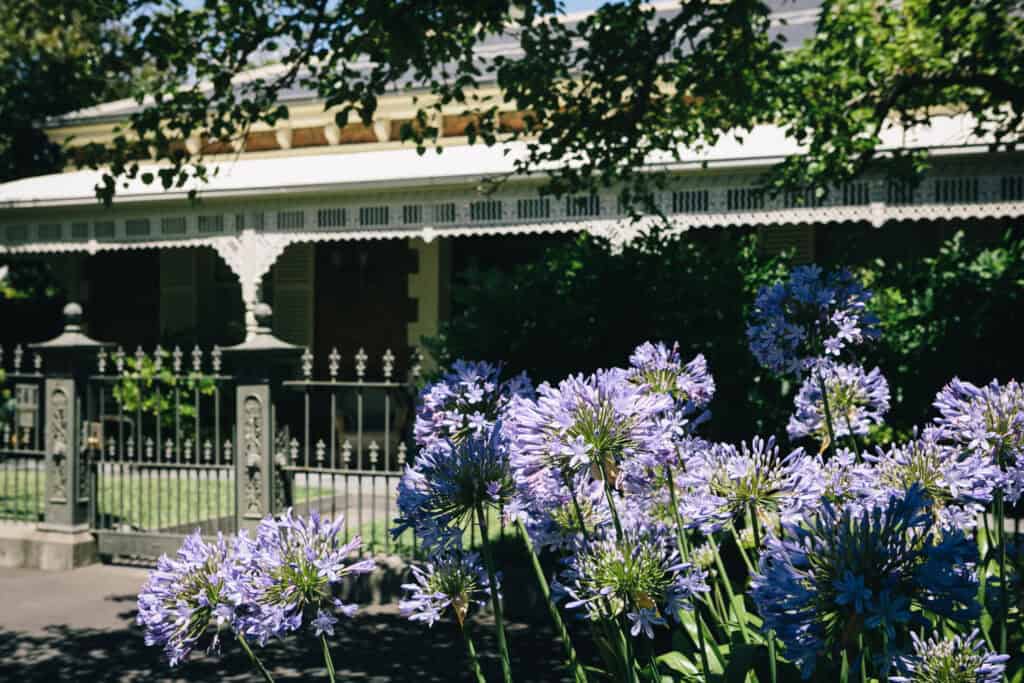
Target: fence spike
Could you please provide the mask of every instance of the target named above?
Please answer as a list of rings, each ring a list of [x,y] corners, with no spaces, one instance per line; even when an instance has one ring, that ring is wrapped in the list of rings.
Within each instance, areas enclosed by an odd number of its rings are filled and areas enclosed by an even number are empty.
[[[163,368],[163,359],[166,353],[162,346],[158,344],[154,349],[153,360],[154,370],[159,373]]]
[[[193,460],[193,446],[191,438],[187,438],[184,442],[183,447],[183,457],[186,462]]]
[[[213,445],[211,439],[206,439],[203,445],[203,458],[204,462],[208,463],[212,461]]]
[[[405,464],[407,456],[407,446],[405,442],[401,442],[398,446],[397,453],[397,463],[401,466]]]
[[[171,438],[167,438],[164,444],[164,454],[165,460],[169,461],[173,459],[174,446],[174,442]]]
[[[97,369],[99,374],[105,374],[107,369],[108,355],[105,349],[102,346],[97,353]]]
[[[383,372],[385,381],[390,381],[393,373],[395,357],[390,348],[387,348],[383,356]]]
[[[134,357],[136,365],[136,372],[140,371],[145,360],[145,353],[140,344],[137,348],[135,352]]]
[[[125,443],[126,457],[129,459],[134,459],[135,455],[135,442],[133,436],[129,435],[126,439]]]
[[[0,427],[0,443],[7,445],[11,445],[11,432],[10,425],[4,422]]]
[[[342,445],[342,460],[343,464],[347,467],[350,465],[352,456],[352,446],[350,441],[346,439]]]
[[[372,440],[368,448],[369,454],[369,459],[371,467],[375,467],[377,463],[379,455],[379,447],[376,441]]]
[[[202,359],[203,353],[200,347],[196,344],[191,352],[192,366],[193,373],[200,374],[202,369]]]
[[[154,441],[152,437],[147,437],[145,441],[145,447],[144,458],[147,460],[152,460],[154,456]]]
[[[214,375],[220,375],[222,364],[222,351],[219,345],[215,345],[212,350],[211,354],[212,368]]]
[[[333,347],[328,357],[329,363],[329,373],[331,381],[336,381],[340,366],[341,356],[338,351],[337,347]]]
[[[409,375],[410,375],[410,382],[413,383],[419,380],[422,370],[423,356],[418,348],[414,348],[411,353],[411,359]]]
[[[125,357],[126,355],[124,349],[119,345],[113,355],[115,367],[118,374],[123,374],[125,365]]]
[[[15,373],[19,373],[21,369],[23,357],[24,352],[22,346],[19,344],[15,346],[13,354],[13,369]]]
[[[232,460],[233,449],[233,445],[230,439],[227,439],[224,444],[223,448],[223,452],[224,460],[226,464],[230,464]]]
[[[33,356],[33,362],[34,372],[39,373],[42,369],[43,359],[41,354],[37,352]]]
[[[172,355],[172,368],[175,375],[181,374],[182,366],[183,353],[179,346],[175,346]]]
[[[317,467],[322,467],[325,457],[326,445],[324,441],[321,439],[317,441],[315,448],[316,454]]]
[[[310,381],[311,379],[313,368],[313,357],[310,349],[306,347],[301,357],[301,369],[303,377],[306,381]]]
[[[116,456],[116,440],[112,435],[107,438],[107,451],[108,457],[112,458]]]
[[[300,444],[296,438],[292,438],[289,447],[289,454],[293,465],[297,464]]]
[[[361,346],[355,356],[355,366],[357,378],[359,381],[363,381],[365,374],[368,357],[365,351]]]

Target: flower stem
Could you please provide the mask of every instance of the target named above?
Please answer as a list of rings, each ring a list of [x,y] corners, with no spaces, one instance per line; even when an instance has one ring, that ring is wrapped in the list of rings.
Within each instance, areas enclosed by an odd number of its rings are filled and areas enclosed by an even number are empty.
[[[506,637],[501,602],[498,590],[498,585],[488,533],[488,526],[485,512],[482,502],[476,502],[476,509],[481,536],[481,541],[490,587],[490,591],[495,617],[497,637],[501,658],[502,671],[505,683],[512,683],[512,677],[509,652]]]
[[[250,660],[260,673],[263,679],[267,683],[273,683],[273,679],[272,677],[260,660],[251,649],[244,635],[238,632],[237,637],[243,649],[247,654]]]
[[[469,657],[471,669],[476,679],[477,683],[487,683],[480,668],[479,662],[475,647],[469,632],[469,626],[467,622],[460,627]]]
[[[825,421],[829,442],[827,449],[831,457],[835,452],[835,439],[832,416],[825,382],[819,370],[815,369],[815,373],[822,396],[823,406]],[[857,458],[859,462],[859,452]]]
[[[583,683],[587,682],[587,676],[581,664],[579,663],[568,632],[557,607],[551,598],[549,585],[538,557],[521,522],[517,520],[516,525],[530,556],[531,562],[537,581],[555,627],[562,642],[568,659],[569,668],[572,669],[576,681]]]
[[[617,540],[621,542],[623,538],[623,531],[614,500],[611,487],[604,461],[604,459],[599,457],[598,462],[601,471],[603,482],[603,488],[616,533]]]
[[[736,598],[723,562],[717,545],[714,540],[713,535],[708,535],[708,541],[713,551],[714,558],[720,577],[722,585],[725,591],[728,603],[728,608],[732,611],[736,618],[742,640],[745,644],[749,642],[744,615],[740,611],[736,603]]]
[[[1005,508],[1003,492],[1000,488],[995,494],[995,510],[998,544],[999,542],[999,569],[1000,583],[999,618],[1000,628],[998,653],[1007,653],[1009,596],[1007,588],[1007,553],[1005,529]]]
[[[329,680],[331,683],[335,683],[335,670],[325,634],[321,634],[320,638],[322,646],[323,654]]]
[[[773,630],[769,629],[766,634],[769,660],[769,670],[771,683],[776,683],[777,679],[775,643],[775,635]],[[750,502],[749,507],[749,516],[754,539],[755,553],[761,553],[761,531],[754,504]]]

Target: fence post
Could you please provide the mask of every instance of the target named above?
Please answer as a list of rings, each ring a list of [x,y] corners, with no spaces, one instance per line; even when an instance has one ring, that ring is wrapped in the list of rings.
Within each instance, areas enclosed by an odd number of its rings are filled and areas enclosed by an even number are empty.
[[[271,333],[271,307],[264,303],[258,303],[252,308],[258,324],[243,343],[223,349],[229,371],[236,378],[236,505],[237,525],[239,529],[254,529],[263,517],[274,512],[274,492],[284,485],[284,474],[273,450],[275,442],[273,401],[282,381],[299,361],[302,348],[282,341]]]
[[[89,563],[95,559],[95,542],[90,532],[93,521],[90,516],[93,493],[88,452],[96,445],[89,442],[92,436],[86,429],[90,407],[86,391],[89,372],[99,350],[108,345],[90,338],[81,331],[82,307],[76,303],[68,303],[63,310],[65,324],[63,332],[53,339],[32,345],[43,356],[45,369],[44,394],[45,503],[45,519],[38,527],[40,531],[55,534],[42,545],[40,563],[44,568],[63,569]]]

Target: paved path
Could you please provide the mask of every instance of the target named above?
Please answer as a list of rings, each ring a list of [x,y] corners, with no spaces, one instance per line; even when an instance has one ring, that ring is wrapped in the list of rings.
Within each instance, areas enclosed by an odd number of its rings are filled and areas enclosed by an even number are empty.
[[[91,683],[151,681],[255,681],[246,660],[231,643],[221,658],[198,656],[174,671],[167,668],[156,648],[146,647],[138,628],[134,625],[136,593],[148,570],[133,567],[97,565],[68,572],[41,572],[21,570],[0,570],[0,681],[35,683]],[[421,683],[465,680],[463,647],[452,626],[444,622],[429,630],[399,617],[395,603],[363,609],[332,641],[338,681],[414,681]],[[558,681],[558,644],[544,625],[524,626],[523,619],[543,624],[543,614],[513,596],[515,586],[506,586],[508,608],[518,620],[509,626],[516,681]],[[266,660],[279,681],[326,681],[314,640],[304,635],[266,649]],[[496,652],[488,623],[477,623],[478,650],[487,654]],[[491,679],[498,680],[497,661],[491,656],[484,662]]]

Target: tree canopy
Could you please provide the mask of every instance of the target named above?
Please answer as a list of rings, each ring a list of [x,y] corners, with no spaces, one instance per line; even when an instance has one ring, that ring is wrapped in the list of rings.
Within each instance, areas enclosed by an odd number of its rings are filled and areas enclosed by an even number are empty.
[[[130,17],[131,40],[124,53],[128,63],[154,63],[155,77],[135,93],[141,106],[110,146],[85,149],[83,163],[110,166],[99,196],[109,200],[116,191],[116,180],[135,176],[170,187],[207,174],[201,158],[192,157],[179,141],[199,133],[214,141],[238,140],[256,122],[274,125],[290,113],[281,95],[302,88],[322,100],[342,124],[358,118],[369,124],[383,95],[408,89],[415,94],[419,113],[401,132],[426,152],[439,141],[433,110],[462,106],[473,122],[467,130],[471,142],[492,144],[501,139],[524,138],[529,152],[516,166],[518,173],[546,172],[548,192],[564,193],[622,184],[623,198],[635,207],[667,176],[641,168],[653,159],[672,162],[682,149],[710,145],[728,131],[748,131],[761,122],[779,124],[808,151],[779,165],[766,184],[824,191],[881,164],[898,173],[920,172],[927,160],[923,150],[880,153],[881,135],[887,123],[919,124],[940,113],[970,113],[977,132],[993,140],[993,148],[1012,150],[1021,132],[1024,103],[1024,0],[824,0],[811,38],[787,43],[783,16],[809,6],[796,0],[690,0],[678,3],[609,2],[582,19],[566,20],[559,0],[424,0],[389,2],[374,0],[258,0],[231,3],[207,2],[143,2]],[[525,130],[501,132],[495,115],[502,98],[527,115]],[[141,162],[155,154],[162,163],[158,174],[146,170]],[[499,96],[484,96],[488,84],[497,84]],[[254,64],[274,65],[252,72]]]

